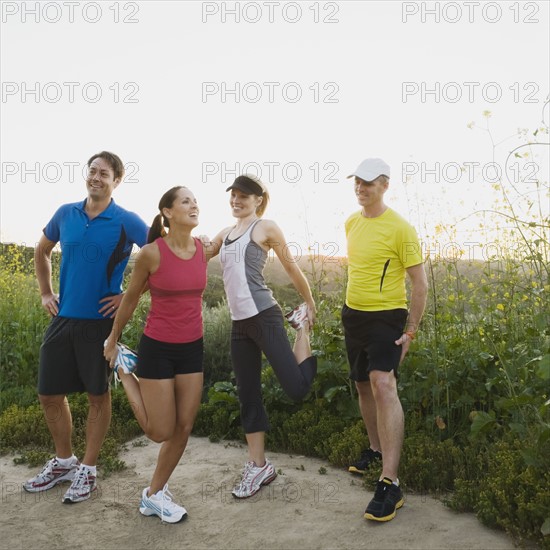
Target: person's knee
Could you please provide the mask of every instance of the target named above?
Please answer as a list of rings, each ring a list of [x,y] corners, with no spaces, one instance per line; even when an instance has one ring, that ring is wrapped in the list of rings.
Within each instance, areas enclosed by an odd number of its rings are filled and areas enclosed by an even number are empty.
[[[89,419],[94,417],[98,419],[103,416],[104,417],[110,417],[111,411],[111,406],[110,393],[106,392],[105,394],[98,395],[88,394],[89,408]]]
[[[64,395],[39,395],[39,400],[46,419],[49,422],[56,422],[64,417],[64,411],[69,410],[69,405]]]
[[[155,427],[149,428],[146,432],[146,436],[154,442],[157,443],[162,443],[172,438],[174,433],[174,429],[169,427],[163,427],[157,426],[159,427]]]
[[[166,438],[161,441],[156,442],[170,441],[171,446],[174,448],[179,448],[183,451],[185,448],[190,435],[191,435],[193,424],[186,421],[185,422],[176,424],[171,434],[166,433],[162,435]]]
[[[188,420],[182,421],[184,422],[179,422],[176,426],[174,435],[177,435],[179,439],[185,439],[189,437],[192,431],[193,427],[193,422]]]
[[[145,435],[155,443],[162,443],[172,438],[173,437],[177,427],[175,420],[166,421],[164,418],[162,421],[152,423],[150,422],[145,431]]]
[[[393,375],[393,371],[388,372],[382,371],[372,371],[370,374],[370,384],[375,400],[384,399],[394,399],[397,395],[397,386],[395,376]]]

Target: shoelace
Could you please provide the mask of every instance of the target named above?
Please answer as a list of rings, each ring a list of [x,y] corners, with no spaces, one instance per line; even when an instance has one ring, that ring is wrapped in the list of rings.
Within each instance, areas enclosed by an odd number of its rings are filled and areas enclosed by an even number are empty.
[[[73,481],[72,486],[74,489],[80,489],[86,482],[90,473],[90,472],[86,470],[83,468],[79,468],[75,477]]]
[[[45,480],[47,479],[47,476],[52,475],[53,471],[53,470],[58,464],[57,460],[53,459],[52,459],[45,464],[41,472],[39,473],[37,477],[40,477]]]
[[[168,484],[165,484],[165,485],[162,490],[161,495],[161,519],[162,523],[164,521],[164,517],[165,501],[169,503],[172,503],[172,499],[173,495],[171,493],[168,488]]]
[[[243,470],[241,481],[239,485],[238,489],[242,489],[246,488],[247,483],[248,479],[251,475],[254,467],[254,463],[250,461],[245,464],[245,468]]]

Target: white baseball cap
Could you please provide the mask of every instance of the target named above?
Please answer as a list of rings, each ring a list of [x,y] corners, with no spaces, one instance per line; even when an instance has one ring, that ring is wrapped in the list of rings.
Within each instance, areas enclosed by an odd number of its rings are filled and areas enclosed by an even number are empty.
[[[378,176],[383,175],[390,177],[390,166],[380,158],[369,158],[362,161],[353,174],[349,175],[348,178],[356,176],[365,181],[374,181]]]

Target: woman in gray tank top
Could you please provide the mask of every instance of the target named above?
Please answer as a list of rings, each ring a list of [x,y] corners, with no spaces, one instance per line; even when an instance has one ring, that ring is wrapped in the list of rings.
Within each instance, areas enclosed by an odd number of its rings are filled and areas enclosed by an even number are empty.
[[[270,427],[262,399],[261,382],[262,351],[265,355],[284,390],[294,400],[299,401],[308,393],[317,370],[317,363],[311,352],[309,333],[315,319],[315,305],[308,282],[288,248],[282,231],[274,221],[261,219],[269,200],[269,194],[264,184],[255,176],[247,174],[237,177],[227,191],[231,191],[230,206],[237,223],[220,231],[212,241],[212,247],[220,254],[224,283],[232,320],[231,347],[232,362],[236,378],[241,411],[241,420],[248,444],[248,457],[241,479],[231,493],[237,498],[246,498],[254,495],[277,476],[274,466],[265,457],[264,443],[265,433]],[[291,281],[304,300],[287,318],[297,331],[295,343],[292,348],[285,329],[282,311],[265,283],[263,272],[269,250],[273,250],[281,262]]]

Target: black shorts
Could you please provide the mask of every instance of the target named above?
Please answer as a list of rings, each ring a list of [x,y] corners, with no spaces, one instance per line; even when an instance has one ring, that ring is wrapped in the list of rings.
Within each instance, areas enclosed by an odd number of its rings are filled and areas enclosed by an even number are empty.
[[[187,343],[166,343],[151,338],[143,334],[140,341],[138,349],[138,360],[136,373],[138,378],[155,379],[171,379],[180,374],[187,374],[203,372],[203,360],[204,350],[202,337],[195,341]]]
[[[113,319],[84,320],[67,318],[56,316],[51,321],[46,331],[40,350],[38,388],[38,393],[42,395],[64,395],[76,392],[85,392],[95,395],[101,395],[107,392],[112,371],[103,355],[104,343],[112,329]]]
[[[350,369],[350,378],[355,381],[369,381],[369,371],[374,370],[389,372],[393,370],[395,377],[398,378],[398,368],[401,356],[402,346],[394,343],[402,336],[408,314],[407,309],[399,309],[380,311],[361,311],[350,308],[344,304],[342,311],[342,321],[344,329],[346,347]]]

